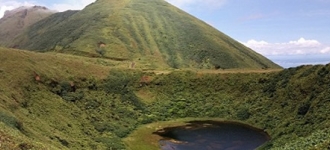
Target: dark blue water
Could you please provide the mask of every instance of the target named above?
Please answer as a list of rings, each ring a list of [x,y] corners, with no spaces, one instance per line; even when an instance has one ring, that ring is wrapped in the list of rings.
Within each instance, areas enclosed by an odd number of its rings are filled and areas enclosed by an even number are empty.
[[[154,133],[165,138],[159,141],[162,150],[253,150],[260,146],[266,142],[270,139],[269,135],[261,130],[242,124],[230,122],[201,121],[194,121],[185,126],[167,128],[160,130]]]

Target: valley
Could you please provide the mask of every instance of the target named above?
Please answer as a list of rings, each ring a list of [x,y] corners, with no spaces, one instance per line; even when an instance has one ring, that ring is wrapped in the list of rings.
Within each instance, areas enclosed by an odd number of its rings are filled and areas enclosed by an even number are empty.
[[[59,54],[39,53],[1,48],[0,55],[2,62],[0,66],[1,74],[0,82],[1,88],[1,137],[7,137],[2,144],[14,149],[25,145],[37,149],[126,149],[131,142],[123,139],[137,139],[134,135],[136,129],[143,128],[137,136],[140,140],[147,139],[156,128],[149,128],[147,124],[186,118],[199,118],[218,119],[230,121],[238,121],[255,126],[266,131],[273,138],[263,147],[267,149],[297,149],[309,147],[311,149],[326,149],[329,145],[329,119],[328,115],[329,98],[329,65],[323,66],[304,66],[272,72],[217,73],[200,73],[182,70],[170,70],[165,73],[144,72],[139,69],[128,69],[124,62],[124,67],[109,67],[103,63],[99,64],[98,58],[89,58]],[[140,147],[151,143],[138,142]],[[40,80],[36,81],[34,72],[40,76]],[[20,65],[14,65],[20,59]],[[106,63],[115,63],[110,61]]]

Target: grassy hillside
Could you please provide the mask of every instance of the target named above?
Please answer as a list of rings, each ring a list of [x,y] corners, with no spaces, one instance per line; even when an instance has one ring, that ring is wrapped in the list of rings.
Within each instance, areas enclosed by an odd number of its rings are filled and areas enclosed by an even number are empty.
[[[54,51],[86,56],[100,55],[113,58],[129,60],[147,66],[152,69],[168,67],[177,68],[202,68],[207,69],[214,68],[218,69],[239,68],[252,68],[256,69],[265,68],[280,68],[280,67],[264,57],[203,22],[162,0],[99,0],[78,12],[67,12],[55,14],[46,19],[35,24],[11,45],[18,45],[19,48],[32,50],[49,51]]]
[[[6,11],[4,17],[0,19],[0,46],[10,46],[15,47],[15,45],[7,45],[13,40],[27,28],[33,24],[47,17],[55,12],[51,11],[44,7],[39,6],[36,6],[32,7],[20,7],[16,9],[10,11]]]
[[[122,149],[142,147],[151,143],[144,143],[150,136],[150,129],[147,131],[143,129],[145,124],[184,118],[210,118],[226,120],[237,120],[263,129],[271,135],[272,139],[263,149],[329,149],[330,143],[329,91],[330,77],[330,65],[322,66],[302,66],[281,71],[264,73],[253,72],[235,73],[212,73],[188,71],[174,71],[162,74],[131,69],[115,68],[110,65],[119,62],[106,59],[81,57],[55,53],[38,53],[0,48],[0,143],[0,149],[62,149]],[[134,130],[143,128],[139,135],[134,134],[130,135]],[[148,145],[149,149],[158,149],[154,146]]]

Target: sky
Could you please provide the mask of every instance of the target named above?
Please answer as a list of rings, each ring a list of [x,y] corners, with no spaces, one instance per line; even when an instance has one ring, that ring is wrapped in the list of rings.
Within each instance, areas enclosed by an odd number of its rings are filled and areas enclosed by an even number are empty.
[[[330,0],[166,0],[170,3],[178,7],[209,24],[215,28],[247,46],[285,68],[308,64],[325,64],[330,63]],[[9,10],[24,5],[30,6],[35,5],[45,6],[52,10],[63,11],[70,9],[75,10],[82,9],[87,5],[96,0],[4,0],[0,0],[0,17],[2,17],[5,10]]]

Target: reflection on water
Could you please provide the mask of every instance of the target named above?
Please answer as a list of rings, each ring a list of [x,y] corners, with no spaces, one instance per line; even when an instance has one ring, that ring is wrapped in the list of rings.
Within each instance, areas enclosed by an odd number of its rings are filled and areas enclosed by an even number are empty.
[[[270,139],[267,133],[266,133],[261,130],[245,125],[237,123],[229,122],[203,121],[192,121],[194,122],[189,122],[189,124],[185,126],[173,127],[163,129],[155,132],[157,134],[165,138],[159,141],[162,150],[251,150],[255,149]]]

